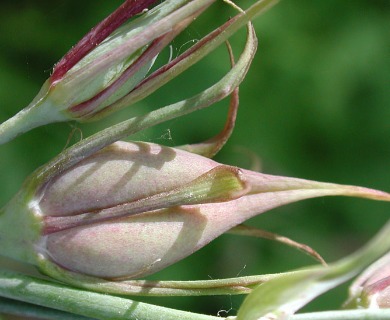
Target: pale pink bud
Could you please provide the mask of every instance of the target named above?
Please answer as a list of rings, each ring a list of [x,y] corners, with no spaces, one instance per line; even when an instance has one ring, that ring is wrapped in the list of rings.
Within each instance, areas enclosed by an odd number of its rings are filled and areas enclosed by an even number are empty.
[[[43,218],[43,236],[36,245],[40,254],[50,259],[63,268],[80,273],[103,278],[131,278],[144,276],[155,272],[191,254],[231,228],[258,214],[284,204],[312,197],[331,195],[341,195],[365,197],[380,200],[390,200],[390,194],[364,188],[316,182],[300,179],[273,176],[223,165],[207,158],[180,150],[148,143],[137,143],[117,142],[82,161],[50,181],[37,195],[30,205],[34,212]]]
[[[387,254],[367,268],[355,281],[351,286],[350,291],[350,298],[347,304],[350,307],[367,308],[371,308],[375,309],[380,308],[390,308],[390,253]]]

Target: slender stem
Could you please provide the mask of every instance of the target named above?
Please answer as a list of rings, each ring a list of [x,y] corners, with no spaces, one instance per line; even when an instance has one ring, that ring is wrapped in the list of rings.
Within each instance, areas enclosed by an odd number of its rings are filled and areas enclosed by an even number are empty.
[[[30,106],[22,110],[15,115],[4,122],[0,124],[0,145],[6,143],[11,140],[25,132],[34,128],[41,124],[40,119],[39,108],[37,108],[37,105]]]
[[[52,103],[46,99],[49,89],[49,84],[47,80],[41,88],[37,95],[28,106],[9,119],[2,123],[0,123],[0,145],[5,143],[11,140],[25,132],[42,125],[52,122],[64,121],[66,119],[60,111],[53,107]]]
[[[93,320],[90,318],[48,308],[27,303],[4,298],[0,298],[0,309],[2,313],[13,315],[39,318],[44,320],[48,319],[53,320]],[[390,320],[390,309],[375,310],[369,309],[360,309],[358,310],[348,310],[326,311],[306,313],[298,314],[291,316],[290,320],[359,320],[363,319],[368,320]],[[223,317],[218,319],[223,320]]]
[[[93,320],[90,318],[52,309],[23,302],[9,299],[5,298],[0,298],[0,309],[2,314],[27,317],[32,318],[38,318],[44,320],[48,319],[49,320]]]
[[[0,270],[0,296],[59,310],[97,319],[117,319],[140,320],[151,320],[155,319],[174,320],[178,319],[185,320],[222,320],[220,318],[161,307],[114,296],[102,294],[71,288],[61,284],[52,282],[34,277],[20,274],[14,272]]]

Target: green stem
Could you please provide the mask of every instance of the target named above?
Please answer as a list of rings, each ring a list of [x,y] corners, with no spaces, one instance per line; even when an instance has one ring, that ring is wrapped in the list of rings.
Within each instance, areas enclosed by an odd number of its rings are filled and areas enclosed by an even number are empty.
[[[94,319],[48,308],[30,304],[28,303],[12,300],[4,298],[0,298],[0,309],[3,313],[11,315],[30,317],[38,318],[44,320],[48,319],[53,320],[90,320]],[[298,314],[291,316],[290,320],[359,320],[363,319],[368,320],[390,320],[390,310],[388,309],[377,310],[367,309],[359,309],[361,310],[324,311]],[[223,320],[223,317],[218,319]]]
[[[38,318],[44,320],[93,320],[93,318],[89,318],[82,316],[80,316],[66,312],[56,310],[23,302],[9,299],[5,298],[0,298],[0,309],[2,314],[18,316],[32,318]]]
[[[36,106],[31,106],[24,109],[9,119],[4,122],[0,124],[0,145],[6,143],[21,134],[39,125],[37,121],[31,121],[32,118],[40,118],[33,115],[37,112],[39,108],[33,108]]]
[[[23,133],[39,126],[52,122],[64,121],[65,119],[63,115],[58,111],[46,97],[49,89],[49,84],[47,80],[43,85],[38,94],[28,106],[6,121],[0,124],[0,145],[6,143]]]
[[[59,310],[97,319],[117,319],[140,320],[151,320],[155,319],[174,320],[178,319],[185,320],[222,320],[220,318],[161,307],[114,296],[102,294],[71,288],[61,284],[52,282],[34,277],[20,274],[14,272],[0,270],[0,296]]]

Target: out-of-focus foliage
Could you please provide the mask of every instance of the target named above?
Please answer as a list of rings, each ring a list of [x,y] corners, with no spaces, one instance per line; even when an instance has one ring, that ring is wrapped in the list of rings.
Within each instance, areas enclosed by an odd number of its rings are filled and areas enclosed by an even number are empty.
[[[241,103],[236,129],[229,143],[217,157],[218,161],[250,168],[252,161],[250,153],[260,157],[264,172],[339,183],[360,185],[389,191],[390,187],[390,6],[388,1],[358,0],[337,1],[285,0],[255,22],[259,40],[259,49],[253,65],[241,88]],[[18,1],[2,0],[0,14],[0,123],[29,103],[51,71],[52,66],[87,31],[116,7],[122,1]],[[251,221],[253,225],[283,234],[311,245],[331,261],[352,251],[366,241],[385,222],[388,211],[386,204],[354,199],[325,198],[306,201],[269,212]],[[310,259],[281,245],[255,239],[224,236],[193,256],[155,275],[154,279],[203,279],[284,271],[311,263]],[[74,124],[49,125],[32,131],[5,145],[0,146],[0,206],[16,193],[26,176],[64,149]],[[80,132],[86,136],[108,125],[196,93],[218,79],[228,68],[228,56],[224,47],[209,57],[142,103],[97,123],[78,125],[71,142],[80,139]],[[224,101],[208,109],[151,129],[129,138],[171,145],[200,141],[216,133],[222,128],[228,102]],[[223,22],[235,12],[220,1],[182,34],[172,45],[172,55],[176,56],[219,22]],[[155,298],[148,301],[178,308],[215,314],[220,310],[237,309],[242,298]],[[337,308],[347,294],[343,289],[327,295],[311,308]],[[231,41],[237,55],[243,43],[245,33],[241,32]],[[159,61],[167,61],[170,53],[167,49]],[[246,8],[251,1],[236,2]]]

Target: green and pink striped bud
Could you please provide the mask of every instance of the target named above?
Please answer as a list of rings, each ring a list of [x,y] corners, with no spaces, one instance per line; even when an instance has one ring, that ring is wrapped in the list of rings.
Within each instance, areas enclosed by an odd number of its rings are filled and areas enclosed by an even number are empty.
[[[100,118],[114,111],[132,104],[139,100],[126,97],[144,80],[160,51],[165,47],[186,27],[216,0],[167,0],[149,10],[148,9],[156,0],[127,0],[115,11],[95,27],[54,66],[52,74],[42,87],[39,93],[29,105],[14,116],[0,125],[0,144],[4,143],[23,133],[36,127],[50,123],[73,120],[80,121],[89,121]],[[149,95],[149,91],[138,89],[137,94]],[[188,63],[187,68],[193,63]],[[175,62],[181,62],[181,58]]]

